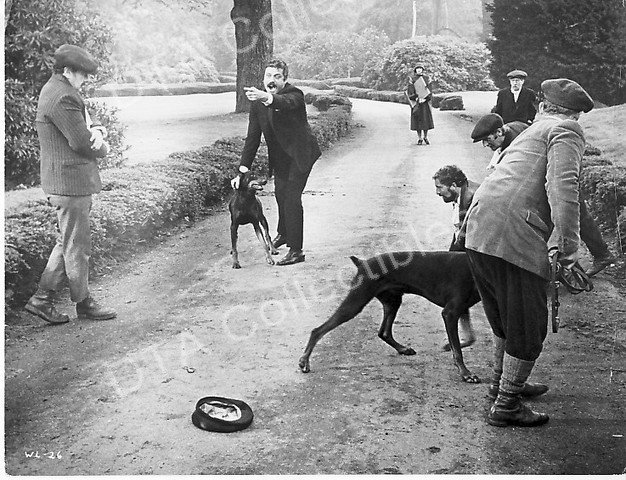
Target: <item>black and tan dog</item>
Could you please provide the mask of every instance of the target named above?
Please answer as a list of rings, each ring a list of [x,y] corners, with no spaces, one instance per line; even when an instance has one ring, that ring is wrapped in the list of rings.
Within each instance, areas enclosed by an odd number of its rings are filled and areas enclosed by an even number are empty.
[[[239,262],[237,246],[238,232],[238,226],[251,223],[259,240],[263,246],[265,251],[267,264],[275,265],[275,263],[271,256],[279,253],[274,247],[269,233],[269,229],[267,220],[263,212],[263,208],[261,202],[256,195],[257,191],[261,191],[268,180],[255,180],[250,173],[240,174],[239,188],[235,192],[229,202],[229,209],[231,216],[231,224],[230,228],[231,236],[231,246],[232,268],[238,269],[242,267]]]
[[[404,294],[413,294],[421,296],[443,308],[442,314],[454,362],[463,380],[469,383],[479,383],[480,379],[469,371],[464,363],[458,333],[458,319],[463,312],[480,301],[480,297],[473,280],[465,252],[433,251],[406,251],[381,254],[363,261],[353,256],[349,257],[357,267],[357,272],[352,280],[349,293],[330,318],[312,331],[304,353],[299,362],[300,369],[306,373],[310,371],[310,356],[314,347],[323,336],[335,328],[355,317],[375,297],[382,303],[384,311],[382,323],[378,333],[379,337],[403,355],[412,355],[416,353],[413,349],[400,344],[393,338],[392,328]]]

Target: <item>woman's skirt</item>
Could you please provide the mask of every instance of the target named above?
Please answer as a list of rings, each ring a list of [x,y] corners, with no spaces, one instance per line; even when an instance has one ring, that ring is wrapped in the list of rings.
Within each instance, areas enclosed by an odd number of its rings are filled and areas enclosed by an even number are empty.
[[[434,129],[434,124],[429,100],[425,102],[415,104],[417,105],[412,109],[411,118],[410,128],[412,131],[423,130],[427,130]]]

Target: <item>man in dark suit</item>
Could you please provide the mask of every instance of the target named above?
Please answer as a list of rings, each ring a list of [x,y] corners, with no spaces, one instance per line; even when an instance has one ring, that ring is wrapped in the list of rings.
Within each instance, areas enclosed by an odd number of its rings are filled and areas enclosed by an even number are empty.
[[[496,113],[501,116],[505,124],[515,121],[519,121],[530,125],[536,116],[536,109],[535,105],[536,99],[536,95],[534,91],[523,86],[528,73],[521,70],[513,70],[507,74],[510,84],[510,88],[498,90],[496,106],[492,109],[491,113]]]
[[[97,161],[108,153],[108,146],[105,141],[106,128],[92,123],[79,91],[89,74],[96,73],[97,64],[94,58],[82,48],[72,45],[63,45],[55,51],[54,73],[41,90],[37,109],[36,124],[40,147],[41,185],[51,205],[55,208],[59,227],[59,237],[40,280],[37,292],[31,297],[25,307],[27,311],[53,324],[68,323],[69,317],[58,312],[54,305],[55,295],[66,279],[69,284],[71,301],[76,302],[76,311],[79,319],[106,320],[117,317],[114,310],[100,306],[89,293],[88,280],[91,243],[89,214],[91,209],[92,195],[102,190]]]
[[[305,100],[302,91],[286,82],[288,75],[288,67],[282,60],[274,59],[267,63],[263,82],[265,90],[249,87],[245,88],[247,98],[253,102],[251,106],[247,135],[239,167],[240,174],[246,173],[252,165],[263,133],[268,149],[269,165],[275,176],[275,195],[278,207],[278,219],[277,236],[273,242],[276,248],[286,244],[289,248],[287,255],[276,264],[282,266],[302,262],[306,259],[303,250],[303,218],[302,193],[313,165],[322,153],[307,120]],[[232,179],[232,188],[238,188],[240,175]]]

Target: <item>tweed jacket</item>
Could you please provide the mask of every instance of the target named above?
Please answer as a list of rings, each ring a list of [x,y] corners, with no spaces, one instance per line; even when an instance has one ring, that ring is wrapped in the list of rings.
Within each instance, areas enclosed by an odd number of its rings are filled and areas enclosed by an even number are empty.
[[[514,121],[520,121],[528,124],[532,122],[536,115],[536,109],[534,103],[536,99],[536,95],[534,91],[525,87],[522,87],[516,103],[513,94],[509,88],[498,90],[496,106],[492,109],[492,113],[497,113],[502,117],[505,124]]]
[[[86,124],[85,105],[78,91],[60,74],[53,74],[41,90],[36,117],[36,125],[40,146],[40,167],[42,188],[46,194],[73,196],[90,195],[101,191],[101,181],[98,169],[97,158],[106,156],[108,149],[105,143],[98,151],[91,150],[91,133]]]
[[[526,129],[501,155],[499,164],[493,173],[486,178],[476,192],[467,215],[466,248],[497,257],[545,278],[549,279],[548,240],[559,248],[561,258],[576,259],[579,242],[579,179],[585,143],[583,132],[578,122],[560,117],[545,115]]]
[[[304,174],[309,174],[315,162],[320,157],[321,152],[316,138],[313,134],[307,118],[304,93],[299,89],[287,83],[280,92],[273,94],[273,101],[269,106],[265,106],[260,100],[254,101],[251,106],[249,117],[248,129],[240,164],[250,168],[253,162],[263,133],[268,149],[270,169],[274,171],[278,161],[285,161],[289,162],[294,161],[298,171]]]

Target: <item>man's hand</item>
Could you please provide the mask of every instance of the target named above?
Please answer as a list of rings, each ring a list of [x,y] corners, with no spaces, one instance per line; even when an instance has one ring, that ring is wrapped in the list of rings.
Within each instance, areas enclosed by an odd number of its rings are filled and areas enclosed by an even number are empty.
[[[241,175],[238,175],[232,179],[231,182],[231,186],[234,190],[238,190],[240,185],[240,181]]]
[[[90,140],[91,144],[91,149],[95,151],[99,150],[102,146],[104,143],[104,136],[101,130],[96,128],[92,128],[91,130],[90,128],[91,134]]]
[[[260,90],[254,87],[243,87],[247,98],[251,101],[260,100],[263,102],[267,102],[270,97],[268,93],[262,90]]]

